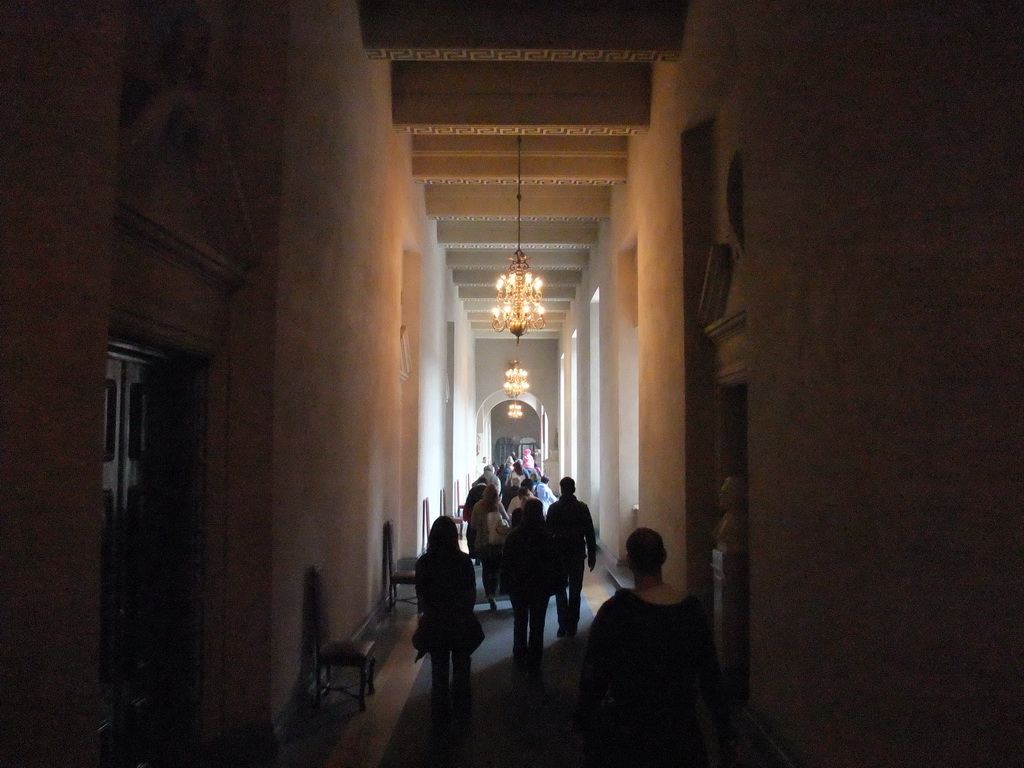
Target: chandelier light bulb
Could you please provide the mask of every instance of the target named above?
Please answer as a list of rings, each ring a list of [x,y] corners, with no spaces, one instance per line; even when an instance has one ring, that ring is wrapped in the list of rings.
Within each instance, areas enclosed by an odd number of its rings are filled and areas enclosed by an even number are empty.
[[[518,360],[510,363],[510,367],[505,371],[505,378],[504,389],[507,395],[514,398],[529,390],[528,371],[521,367]]]
[[[521,229],[522,224],[521,209],[521,150],[522,138],[520,134],[517,138],[517,230],[520,234],[517,238],[517,248],[510,258],[510,265],[506,273],[499,278],[496,284],[497,297],[492,320],[492,327],[495,331],[500,332],[507,329],[515,336],[518,344],[520,337],[531,328],[538,330],[543,329],[546,325],[540,305],[542,281],[532,273],[525,255],[521,249]]]

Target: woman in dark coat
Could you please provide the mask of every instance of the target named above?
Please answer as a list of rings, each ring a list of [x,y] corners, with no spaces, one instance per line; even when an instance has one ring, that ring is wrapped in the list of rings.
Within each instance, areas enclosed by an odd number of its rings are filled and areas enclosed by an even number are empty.
[[[454,719],[467,722],[471,713],[471,696],[470,675],[471,655],[484,639],[483,630],[473,610],[476,597],[476,578],[472,560],[459,548],[456,523],[449,517],[440,517],[434,522],[429,533],[427,550],[416,562],[416,588],[421,614],[413,642],[420,655],[430,653],[432,672],[432,723],[436,731],[446,730]]]
[[[554,541],[545,528],[542,501],[531,496],[523,504],[521,521],[507,536],[502,557],[502,582],[506,585],[512,603],[514,620],[513,635],[513,659],[517,666],[524,666],[532,676],[540,676],[544,641],[544,627],[549,598],[564,581],[559,554]]]

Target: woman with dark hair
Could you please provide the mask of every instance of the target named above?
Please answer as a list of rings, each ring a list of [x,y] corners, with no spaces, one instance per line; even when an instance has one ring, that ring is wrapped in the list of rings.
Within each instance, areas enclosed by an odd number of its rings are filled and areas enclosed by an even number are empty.
[[[517,666],[525,666],[529,675],[536,677],[540,675],[544,640],[544,627],[549,598],[564,582],[559,552],[552,537],[545,528],[542,501],[530,495],[523,503],[521,521],[513,528],[506,541],[502,561],[502,582],[507,586],[513,609],[514,622],[513,633],[513,659]]]
[[[435,731],[443,732],[451,725],[453,718],[464,723],[470,719],[471,711],[470,665],[472,652],[479,646],[485,636],[473,609],[476,597],[476,578],[472,560],[459,547],[457,526],[450,517],[439,517],[429,531],[427,551],[416,561],[416,588],[421,614],[412,642],[419,653],[418,658],[429,653],[431,659],[432,677],[431,716]]]
[[[626,540],[627,562],[634,575],[634,588],[619,590],[601,606],[592,623],[580,679],[575,721],[584,737],[588,768],[616,768],[639,765],[639,755],[645,768],[707,768],[710,761],[698,715],[698,692],[702,698],[718,735],[720,765],[733,767],[737,761],[735,737],[710,626],[698,599],[663,581],[662,573],[667,554],[661,534],[649,528],[637,528]]]

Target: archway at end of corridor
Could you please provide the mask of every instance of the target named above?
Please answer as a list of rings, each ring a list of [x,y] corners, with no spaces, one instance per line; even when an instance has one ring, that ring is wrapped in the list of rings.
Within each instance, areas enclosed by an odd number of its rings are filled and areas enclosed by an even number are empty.
[[[478,444],[477,459],[481,469],[487,463],[503,461],[508,454],[496,453],[496,446],[511,446],[510,452],[519,458],[522,448],[530,448],[538,465],[546,474],[557,476],[557,456],[553,456],[550,447],[550,429],[547,411],[542,401],[530,392],[524,393],[517,398],[523,406],[524,414],[523,422],[527,422],[530,408],[533,412],[533,427],[530,431],[537,434],[497,435],[492,428],[493,421],[492,414],[495,408],[503,408],[513,400],[502,390],[496,390],[482,401],[477,412],[477,440]],[[501,442],[499,438],[504,438],[505,442]]]

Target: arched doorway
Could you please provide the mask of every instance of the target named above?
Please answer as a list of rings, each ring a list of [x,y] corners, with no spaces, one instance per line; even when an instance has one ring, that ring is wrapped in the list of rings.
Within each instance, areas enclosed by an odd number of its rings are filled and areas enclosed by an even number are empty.
[[[509,454],[519,459],[523,448],[528,447],[533,451],[536,461],[542,465],[549,457],[549,428],[547,410],[542,402],[530,392],[519,396],[524,415],[522,420],[517,420],[522,426],[502,428],[500,419],[497,425],[491,415],[499,409],[504,409],[511,401],[503,391],[497,390],[483,400],[477,411],[477,426],[478,442],[483,452],[478,458],[484,463],[493,461],[500,464]],[[557,473],[557,467],[551,471]]]

